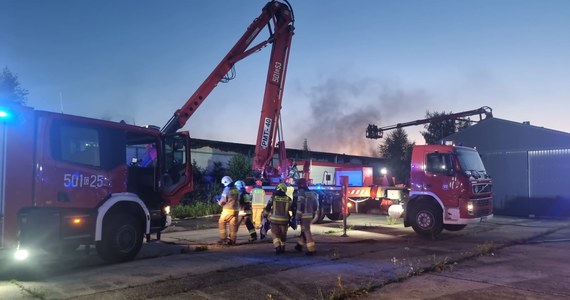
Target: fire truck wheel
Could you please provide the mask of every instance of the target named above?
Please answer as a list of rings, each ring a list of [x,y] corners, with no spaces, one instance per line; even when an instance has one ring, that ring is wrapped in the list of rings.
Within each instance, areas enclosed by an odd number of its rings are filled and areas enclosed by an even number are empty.
[[[117,263],[132,260],[138,253],[142,246],[143,238],[143,231],[142,226],[131,214],[117,214],[109,216],[109,220],[103,225],[103,231],[102,240],[96,243],[96,249],[100,257],[104,260],[110,263]]]
[[[335,213],[326,214],[326,215],[330,220],[334,221],[341,220],[343,219],[343,215],[341,213],[337,212]]]
[[[467,226],[464,224],[445,224],[443,225],[444,229],[445,229],[449,231],[459,231],[465,228]]]
[[[432,237],[436,236],[441,233],[443,229],[443,225],[442,214],[441,208],[437,207],[432,204],[425,204],[419,206],[415,211],[413,215],[412,226],[413,230],[417,233],[423,236],[427,236]]]

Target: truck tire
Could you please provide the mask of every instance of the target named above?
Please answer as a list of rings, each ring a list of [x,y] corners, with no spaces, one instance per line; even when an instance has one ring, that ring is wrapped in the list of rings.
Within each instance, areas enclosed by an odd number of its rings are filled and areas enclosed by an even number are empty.
[[[343,217],[341,213],[338,212],[334,213],[326,214],[326,215],[329,219],[333,221],[342,220]]]
[[[434,237],[441,233],[443,229],[443,225],[442,214],[441,208],[432,204],[423,204],[418,207],[414,212],[412,216],[412,227],[415,232],[420,235],[425,236]]]
[[[452,231],[459,231],[465,228],[468,225],[462,224],[444,224],[443,227],[445,230]]]
[[[109,217],[110,219],[103,225],[102,240],[96,243],[96,249],[100,257],[108,263],[117,263],[132,260],[138,253],[142,247],[143,237],[143,233],[142,224],[135,219],[131,214],[116,214]]]

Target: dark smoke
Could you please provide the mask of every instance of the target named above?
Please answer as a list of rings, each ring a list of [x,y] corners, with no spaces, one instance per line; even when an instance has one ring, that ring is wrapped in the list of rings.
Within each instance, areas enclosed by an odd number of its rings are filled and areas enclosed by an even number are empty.
[[[385,126],[413,120],[410,116],[424,116],[427,99],[426,93],[421,90],[406,91],[399,88],[394,84],[367,79],[354,80],[335,78],[330,78],[318,85],[308,88],[305,94],[308,99],[310,108],[310,118],[304,122],[305,126],[301,126],[287,144],[294,148],[301,148],[304,140],[307,139],[310,150],[326,152],[366,156],[379,156],[378,146],[382,143],[382,139],[376,140],[366,139],[365,132],[368,124],[375,124],[379,126]]]

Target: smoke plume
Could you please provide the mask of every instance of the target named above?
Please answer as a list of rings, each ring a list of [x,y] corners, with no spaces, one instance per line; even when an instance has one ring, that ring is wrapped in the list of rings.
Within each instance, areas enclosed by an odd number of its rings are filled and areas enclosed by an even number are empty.
[[[310,150],[326,152],[365,156],[379,156],[378,147],[382,140],[372,140],[366,138],[366,129],[369,124],[375,124],[379,126],[385,126],[397,123],[409,121],[406,115],[417,116],[419,111],[422,116],[425,112],[426,93],[421,90],[406,91],[399,88],[397,84],[368,79],[355,80],[335,78],[330,78],[317,85],[304,90],[303,94],[307,99],[309,110],[309,117],[304,120],[302,124],[298,124],[295,137],[287,144],[295,148],[300,148],[306,138]]]

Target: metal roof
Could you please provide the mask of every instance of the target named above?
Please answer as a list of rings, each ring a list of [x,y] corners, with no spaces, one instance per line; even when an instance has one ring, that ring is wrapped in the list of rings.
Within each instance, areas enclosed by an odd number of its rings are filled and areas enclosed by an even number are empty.
[[[532,125],[527,122],[522,123],[496,118],[488,118],[472,126],[445,138],[448,141],[453,141],[457,144],[471,147],[475,147],[481,152],[510,151],[545,150],[554,149],[570,149],[570,133],[545,128]]]

